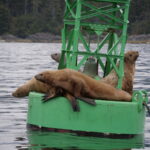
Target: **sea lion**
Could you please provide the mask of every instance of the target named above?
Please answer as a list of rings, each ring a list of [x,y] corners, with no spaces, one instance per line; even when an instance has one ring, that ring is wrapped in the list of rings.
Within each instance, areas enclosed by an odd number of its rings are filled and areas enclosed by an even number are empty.
[[[124,75],[122,83],[122,90],[123,90],[131,94],[132,96],[133,88],[133,82],[135,71],[135,65],[136,61],[139,56],[139,52],[137,51],[129,51],[125,53],[124,60]],[[118,77],[114,69],[107,75],[107,76],[101,79],[102,82],[107,83],[113,86],[114,87],[116,87],[118,83]]]
[[[29,95],[29,92],[33,91],[43,93],[48,93],[50,88],[51,90],[52,88],[52,86],[45,84],[39,81],[37,81],[33,76],[33,78],[25,83],[21,86],[16,89],[12,94],[14,97],[24,97]]]
[[[60,62],[61,54],[62,53],[53,53],[52,55],[51,53],[51,58],[57,62],[58,64]],[[65,57],[65,61],[66,63],[66,59]]]
[[[46,101],[50,100],[55,97],[62,96],[66,97],[69,101],[70,102],[72,107],[74,111],[78,111],[80,110],[77,102],[75,98],[70,94],[63,90],[64,89],[54,87],[50,85],[44,83],[37,80],[33,77],[32,79],[28,81],[24,84],[16,89],[12,94],[13,96],[18,98],[28,96],[31,91],[38,92],[46,94],[45,95],[42,100],[44,102],[48,102]],[[85,100],[82,100],[92,105],[96,105],[95,104],[92,100],[88,100],[90,101],[83,99]]]
[[[36,79],[42,82],[57,88],[61,88],[69,93],[75,97],[78,98],[78,97],[83,98],[83,97],[95,99],[102,99],[119,101],[123,100],[124,101],[130,101],[131,99],[131,95],[126,92],[122,90],[117,89],[103,82],[94,80],[94,79],[80,72],[74,71],[76,70],[66,69],[61,69],[63,70],[49,71],[45,71],[35,76]]]

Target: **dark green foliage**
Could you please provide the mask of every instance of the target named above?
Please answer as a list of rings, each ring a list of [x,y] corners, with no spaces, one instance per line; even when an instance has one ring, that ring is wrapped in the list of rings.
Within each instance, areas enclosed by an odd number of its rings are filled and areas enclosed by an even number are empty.
[[[3,6],[5,5],[0,4],[0,35],[4,33],[7,33],[9,30],[9,23],[10,17],[8,9],[5,7]]]
[[[150,0],[132,0],[131,3],[130,14],[129,16],[130,24],[129,28],[130,34],[146,34],[150,33],[150,27],[149,29],[150,19]]]
[[[47,32],[55,34],[60,34],[60,31],[63,25],[63,16],[64,12],[65,2],[64,0],[0,0],[0,34],[9,33],[11,33],[23,38],[30,34],[33,34],[39,32]],[[150,33],[149,25],[150,23],[150,1],[148,0],[132,0],[131,3],[130,13],[129,20],[130,20],[129,31],[130,34],[145,34]]]

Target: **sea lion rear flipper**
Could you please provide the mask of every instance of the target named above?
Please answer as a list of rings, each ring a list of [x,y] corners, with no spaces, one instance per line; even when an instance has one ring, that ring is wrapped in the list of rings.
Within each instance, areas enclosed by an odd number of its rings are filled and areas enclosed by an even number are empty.
[[[96,103],[94,99],[83,97],[76,97],[79,99],[91,105],[96,105]]]
[[[66,93],[65,96],[67,98],[71,104],[73,111],[77,112],[81,111],[80,110],[79,104],[76,98],[70,94],[68,93]]]

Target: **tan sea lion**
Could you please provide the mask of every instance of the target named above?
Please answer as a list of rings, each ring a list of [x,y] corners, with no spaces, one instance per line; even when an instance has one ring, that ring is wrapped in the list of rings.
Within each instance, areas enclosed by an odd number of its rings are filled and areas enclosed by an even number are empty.
[[[133,82],[135,71],[135,64],[137,59],[139,55],[139,52],[137,51],[129,51],[125,53],[124,60],[124,75],[122,85],[122,90],[123,90],[131,94],[132,96],[133,88]],[[102,82],[107,83],[113,86],[114,87],[116,87],[118,83],[118,77],[114,69],[107,75],[107,76],[101,79]]]
[[[36,80],[37,79],[33,78],[32,79],[28,81],[21,86],[16,89],[12,94],[14,97],[24,97],[29,95],[29,92],[33,91],[43,93],[48,93],[50,88],[51,90],[52,88],[52,86],[48,85]]]
[[[79,111],[79,107],[77,102],[75,98],[72,95],[60,88],[57,88],[52,86],[39,81],[34,78],[32,78],[32,79],[28,81],[24,84],[16,89],[12,94],[13,96],[18,98],[28,96],[31,91],[42,93],[46,94],[42,100],[44,102],[45,102],[55,97],[59,96],[63,96],[67,98],[71,104],[72,107],[74,111]],[[95,105],[95,103],[91,100],[87,101],[84,101],[92,105]]]
[[[72,95],[77,98],[80,97],[82,98],[83,97],[95,99],[102,99],[119,101],[123,100],[124,101],[130,101],[131,99],[131,95],[126,92],[122,90],[117,89],[103,82],[94,80],[94,79],[82,73],[78,72],[74,70],[68,69],[61,69],[63,70],[49,71],[45,71],[35,76],[36,79],[47,84],[57,88],[61,88],[66,91]]]

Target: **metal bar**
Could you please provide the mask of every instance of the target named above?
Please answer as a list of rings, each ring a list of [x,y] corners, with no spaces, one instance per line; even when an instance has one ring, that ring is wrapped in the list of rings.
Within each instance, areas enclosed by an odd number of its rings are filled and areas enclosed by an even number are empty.
[[[111,47],[111,49],[109,49],[108,54],[112,54],[113,50],[115,51],[115,48],[118,46],[119,42],[120,42],[121,38],[117,42],[115,42],[115,44]],[[115,41],[114,37],[113,37],[114,41]],[[113,35],[114,36],[114,35]]]
[[[82,26],[89,27],[94,30],[107,30],[111,28],[114,29],[120,29],[118,30],[122,29],[122,27],[118,25],[103,25],[91,23],[90,23],[83,22],[79,24]],[[64,20],[64,23],[70,25],[75,25],[75,22],[74,21]]]
[[[124,56],[124,52],[126,43],[127,29],[128,20],[129,10],[129,3],[128,3],[126,4],[125,5],[126,9],[124,9],[124,22],[125,22],[123,26],[122,37],[122,42],[121,51],[120,55],[123,56]],[[121,88],[122,86],[122,81],[124,74],[124,60],[123,57],[120,61],[119,69],[121,73],[120,77],[118,81],[118,86],[116,87]]]
[[[110,55],[102,53],[89,52],[83,51],[72,52],[74,51],[72,51],[64,50],[64,52],[71,54],[75,54],[75,53],[79,55],[84,55],[82,56],[86,55],[91,56],[96,56],[94,57],[99,56],[97,57],[101,56],[99,57],[105,57],[109,56],[113,58],[121,58],[124,56],[116,55],[108,54]]]
[[[118,3],[128,3],[130,1],[128,0],[94,0],[97,2],[105,2]],[[86,0],[89,1],[91,0]]]
[[[88,3],[84,1],[83,5],[84,5],[96,11],[97,11],[97,7],[93,6],[94,5],[88,4]],[[109,22],[111,21],[105,17],[101,16],[98,16],[99,20],[100,19],[104,21]],[[107,8],[111,7],[110,8],[113,6],[112,5],[108,5]],[[104,8],[104,7],[100,7],[103,8]],[[107,7],[105,7],[105,8],[106,8]]]
[[[64,17],[65,18],[68,16],[69,12],[69,10],[67,6]],[[71,6],[70,9],[73,10],[73,9],[76,5],[76,1],[74,1]],[[65,0],[65,1],[66,1],[67,0]]]
[[[109,38],[110,37],[110,33],[108,33],[105,37],[97,47],[95,51],[95,53],[99,53],[97,52],[100,51],[100,50],[104,45]]]
[[[68,43],[67,48],[69,51],[71,47],[73,42],[73,31],[74,30],[70,31],[70,34],[68,38]],[[68,33],[69,33],[69,32],[68,31]]]
[[[105,13],[105,17],[106,16],[112,19],[113,20],[117,21],[118,23],[122,23],[123,25],[124,21],[112,15]]]
[[[108,55],[107,59],[108,58],[112,65],[119,78],[120,78],[121,74],[121,73],[117,67],[116,66],[116,65]]]
[[[68,9],[70,12],[73,18],[75,18],[75,15],[71,8],[69,3],[68,0],[64,0],[66,1],[66,5],[68,8]]]
[[[121,10],[119,9],[124,9],[124,6],[120,7],[122,8],[116,8],[105,10],[101,10],[101,8],[96,10],[98,11],[90,14],[88,14],[89,12],[86,13],[89,15],[85,15],[81,17],[81,20],[93,17],[101,14],[105,15],[107,13],[115,12]]]
[[[98,62],[100,65],[103,71],[104,71],[105,67],[101,59],[100,58],[99,56],[98,58]]]
[[[66,30],[66,26],[65,25],[61,32],[62,40],[62,46],[61,50],[62,48],[62,53],[58,67],[58,69],[64,68],[64,64],[65,66],[64,62],[65,58],[64,59],[65,55],[64,57],[65,53],[64,51],[66,48],[66,33],[65,35]]]
[[[76,69],[75,67],[77,62],[77,53],[74,53],[78,51],[78,44],[79,36],[80,24],[81,10],[81,1],[79,0],[77,0],[76,15],[75,20],[74,35],[73,41],[74,39],[73,44],[73,48],[74,56],[71,61],[72,61],[71,65],[73,66],[70,66]]]
[[[87,44],[87,43],[84,38],[82,34],[80,33],[82,32],[79,32],[79,36],[83,44],[84,48],[88,51],[90,51],[90,49],[88,45]]]
[[[86,60],[88,57],[89,56],[85,55],[82,60],[81,60],[77,66],[78,71],[79,70],[81,66]]]
[[[110,71],[111,65],[110,61],[109,60],[107,56],[105,67],[104,76],[108,75]],[[109,48],[110,50],[113,46],[114,39],[113,38],[113,34],[111,31],[110,34],[108,45],[107,53],[109,52]]]

